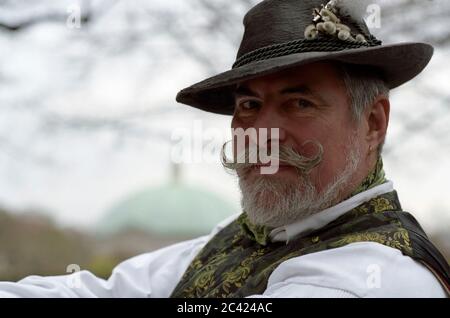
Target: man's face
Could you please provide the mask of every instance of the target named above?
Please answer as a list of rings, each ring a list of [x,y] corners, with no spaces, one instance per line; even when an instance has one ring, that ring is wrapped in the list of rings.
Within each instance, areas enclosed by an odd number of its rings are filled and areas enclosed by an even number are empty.
[[[356,170],[357,162],[349,162],[351,155],[354,161],[358,159],[364,145],[360,125],[353,120],[346,89],[335,66],[330,63],[314,63],[242,83],[236,88],[235,111],[232,122],[232,128],[243,128],[268,129],[269,135],[267,140],[258,140],[258,144],[264,146],[270,141],[270,128],[279,128],[279,145],[290,147],[303,156],[312,157],[317,154],[319,143],[323,148],[323,157],[321,162],[306,175],[300,176],[297,170],[291,166],[281,165],[277,173],[272,175],[261,175],[259,169],[238,172],[241,184],[244,208],[257,210],[278,208],[275,201],[284,199],[280,196],[296,196],[297,206],[304,200],[320,200],[320,194],[330,189],[331,185],[337,181],[343,173],[347,174],[337,188],[332,189],[335,200],[344,195],[348,195],[358,176]],[[260,196],[251,189],[252,184],[259,184]],[[284,209],[289,209],[284,202]],[[304,214],[313,213],[305,210]],[[296,188],[294,194],[291,188]],[[260,212],[252,211],[255,215]],[[301,198],[304,193],[305,198]]]

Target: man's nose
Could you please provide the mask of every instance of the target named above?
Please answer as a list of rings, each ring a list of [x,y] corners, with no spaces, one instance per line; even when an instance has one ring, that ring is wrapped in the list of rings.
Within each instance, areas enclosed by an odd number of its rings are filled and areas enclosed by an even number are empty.
[[[286,137],[286,133],[284,127],[284,123],[285,119],[279,114],[275,105],[266,104],[261,107],[255,120],[253,126],[258,133],[258,142],[264,144],[269,143],[272,138],[278,139],[282,142]],[[262,129],[266,131],[266,133],[262,133]],[[259,140],[259,138],[263,138],[263,136],[265,140]],[[275,136],[276,131],[275,130],[279,131]]]

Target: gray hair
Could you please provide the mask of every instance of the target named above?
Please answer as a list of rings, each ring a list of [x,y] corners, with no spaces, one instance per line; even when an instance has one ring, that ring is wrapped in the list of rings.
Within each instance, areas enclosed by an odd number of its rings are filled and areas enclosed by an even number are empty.
[[[381,73],[375,68],[369,66],[365,66],[346,64],[339,64],[338,68],[344,82],[351,107],[353,119],[358,124],[361,120],[364,112],[375,100],[378,96],[382,95],[389,99],[390,90],[383,78]],[[381,154],[384,143],[384,140],[378,148],[378,152]]]

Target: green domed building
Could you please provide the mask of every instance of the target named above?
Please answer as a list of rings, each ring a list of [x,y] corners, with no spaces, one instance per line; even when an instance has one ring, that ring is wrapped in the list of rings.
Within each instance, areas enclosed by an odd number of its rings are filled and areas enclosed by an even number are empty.
[[[158,187],[152,187],[135,194],[124,200],[112,208],[101,221],[98,229],[101,234],[113,234],[128,230],[139,230],[160,237],[194,237],[209,233],[216,224],[238,211],[234,206],[217,195],[203,189],[182,184],[178,179],[178,173],[174,172],[175,178],[168,184]]]

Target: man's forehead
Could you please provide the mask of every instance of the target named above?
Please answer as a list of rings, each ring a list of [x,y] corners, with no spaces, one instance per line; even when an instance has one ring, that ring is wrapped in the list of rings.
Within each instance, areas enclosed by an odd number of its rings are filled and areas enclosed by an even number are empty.
[[[236,93],[252,93],[252,87],[265,87],[277,90],[281,93],[294,89],[298,91],[302,90],[306,93],[310,93],[314,91],[313,86],[314,83],[321,79],[325,80],[333,78],[338,79],[339,76],[337,64],[332,62],[318,62],[294,67],[271,74],[266,75],[238,83],[236,86]]]

